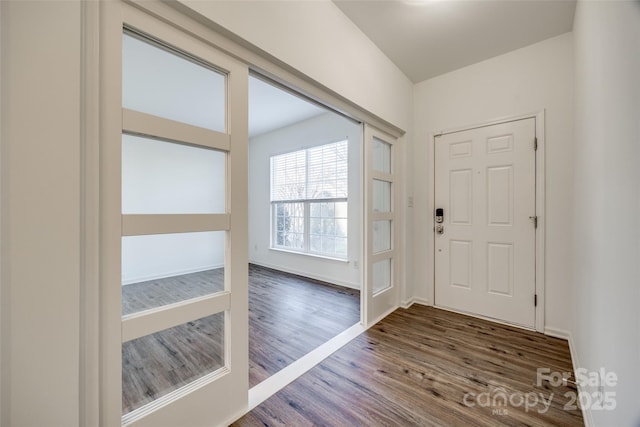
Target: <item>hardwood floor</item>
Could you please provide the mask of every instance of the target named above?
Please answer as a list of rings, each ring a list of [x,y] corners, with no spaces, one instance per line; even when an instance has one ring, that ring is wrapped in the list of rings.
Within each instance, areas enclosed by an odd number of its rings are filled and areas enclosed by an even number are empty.
[[[334,426],[491,426],[510,425],[549,426],[580,426],[584,424],[580,410],[565,408],[571,402],[568,396],[576,392],[575,385],[552,387],[546,380],[537,385],[537,368],[549,368],[551,372],[573,372],[567,341],[429,307],[414,305],[409,310],[399,309],[236,422],[234,426],[309,426],[313,425]],[[550,404],[546,410],[542,399]]]
[[[252,387],[359,321],[360,317],[360,302],[359,291],[345,288],[257,266],[249,265],[249,382]],[[220,313],[123,344],[123,413],[127,413],[223,365],[223,316]],[[123,286],[123,315],[217,292],[223,289],[223,268]]]
[[[123,415],[131,411],[224,366],[224,313],[219,313],[124,343],[122,347],[122,383],[123,390],[122,399]]]
[[[359,291],[273,270],[251,264],[249,272],[249,382],[252,387],[290,364],[348,328],[360,321],[360,295]]]
[[[126,285],[122,286],[122,314],[126,315],[153,308],[215,293],[224,290],[224,268],[210,270],[143,282]]]

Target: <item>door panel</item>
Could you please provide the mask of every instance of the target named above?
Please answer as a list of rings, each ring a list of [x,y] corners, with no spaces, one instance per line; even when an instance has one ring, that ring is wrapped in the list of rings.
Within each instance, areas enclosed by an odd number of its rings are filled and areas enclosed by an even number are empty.
[[[513,165],[507,166],[487,167],[487,191],[488,223],[491,226],[513,226],[513,208]]]
[[[471,221],[472,205],[472,190],[471,186],[472,180],[472,173],[470,169],[450,171],[450,190],[451,209],[450,207],[451,223],[458,225],[469,225],[473,222]]]
[[[102,97],[105,117],[101,156],[102,243],[103,269],[101,288],[103,352],[101,409],[102,425],[162,426],[167,425],[195,426],[220,424],[242,412],[247,406],[248,391],[247,188],[247,132],[248,66],[135,7],[119,2],[104,3]]]
[[[443,233],[435,232],[435,302],[437,306],[480,315],[523,326],[533,328],[535,320],[535,229],[530,217],[535,215],[535,119],[531,118],[437,136],[435,144],[435,207],[444,209]]]
[[[450,285],[460,287],[467,289],[470,289],[471,285],[472,271],[472,244],[470,241],[450,240]]]
[[[397,182],[395,178],[396,144],[394,139],[367,125],[365,129],[365,222],[366,226],[365,241],[366,253],[364,307],[366,325],[373,324],[398,306],[399,293],[397,279],[397,273],[396,212]]]
[[[513,297],[513,244],[488,243],[488,292]]]

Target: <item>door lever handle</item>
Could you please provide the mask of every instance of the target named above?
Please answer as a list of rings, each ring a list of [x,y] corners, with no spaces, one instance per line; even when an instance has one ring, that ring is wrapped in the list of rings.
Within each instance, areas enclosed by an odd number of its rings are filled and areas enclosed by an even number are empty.
[[[444,232],[444,226],[442,224],[438,224],[435,226],[435,230],[438,234],[442,235]]]

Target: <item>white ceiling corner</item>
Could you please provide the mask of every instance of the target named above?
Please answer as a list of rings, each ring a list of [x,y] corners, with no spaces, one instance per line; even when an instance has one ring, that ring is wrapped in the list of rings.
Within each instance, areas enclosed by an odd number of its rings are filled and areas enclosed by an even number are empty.
[[[415,83],[518,49],[572,30],[576,0],[348,0],[333,0],[337,7],[369,37],[389,59],[393,62]]]

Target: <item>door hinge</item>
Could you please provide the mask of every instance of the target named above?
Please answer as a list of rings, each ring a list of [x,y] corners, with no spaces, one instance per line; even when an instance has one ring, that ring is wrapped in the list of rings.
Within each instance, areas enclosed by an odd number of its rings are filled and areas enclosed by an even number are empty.
[[[536,228],[537,230],[538,224],[538,217],[536,216],[530,216],[529,219],[533,222],[534,228]]]
[[[534,294],[534,307],[537,307],[537,294]]]
[[[538,141],[537,137],[534,137],[534,151],[537,151],[538,147]]]

